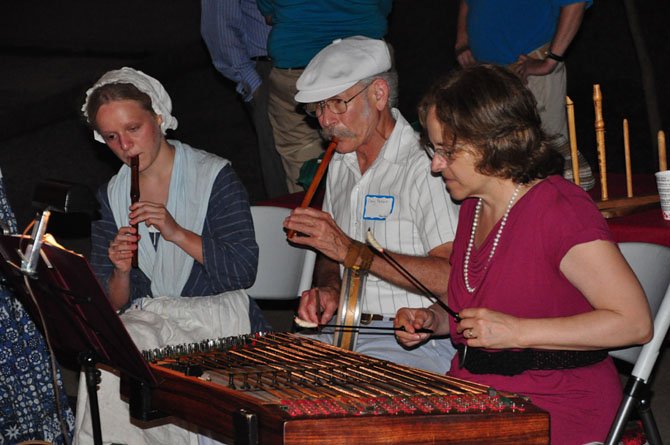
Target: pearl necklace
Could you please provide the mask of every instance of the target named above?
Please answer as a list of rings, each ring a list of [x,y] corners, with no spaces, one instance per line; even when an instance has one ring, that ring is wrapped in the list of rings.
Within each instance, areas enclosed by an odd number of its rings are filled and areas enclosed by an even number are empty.
[[[471,252],[474,246],[476,230],[477,230],[483,201],[479,198],[475,211],[471,232],[464,259],[463,272],[466,289],[469,293],[473,293],[477,289],[469,284],[469,265]],[[504,214],[500,222],[499,228],[494,239],[492,248],[487,260],[487,263],[485,269],[487,268],[496,250],[511,209],[517,197],[522,185],[520,183],[515,189],[509,201]]]

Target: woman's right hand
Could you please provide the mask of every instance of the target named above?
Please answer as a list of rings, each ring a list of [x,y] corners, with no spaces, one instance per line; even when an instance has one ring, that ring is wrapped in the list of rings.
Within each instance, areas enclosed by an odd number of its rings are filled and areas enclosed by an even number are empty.
[[[425,333],[416,333],[415,330],[423,328],[432,330],[434,324],[437,322],[434,311],[426,308],[402,308],[398,310],[394,319],[394,327],[405,329],[396,331],[396,339],[404,347],[410,348],[422,343],[429,339],[431,334]]]
[[[120,228],[115,237],[110,243],[108,250],[108,255],[110,260],[118,272],[129,272],[132,266],[132,258],[138,247],[138,243],[139,237],[135,228],[126,226]]]

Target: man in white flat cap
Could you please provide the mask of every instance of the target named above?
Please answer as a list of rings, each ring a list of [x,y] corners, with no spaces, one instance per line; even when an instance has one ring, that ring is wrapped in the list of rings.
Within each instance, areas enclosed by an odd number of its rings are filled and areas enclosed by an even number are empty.
[[[386,260],[374,254],[364,243],[369,229],[384,250],[435,294],[446,295],[451,245],[457,223],[457,206],[453,204],[440,178],[431,175],[429,161],[413,128],[392,105],[397,95],[397,75],[391,69],[391,58],[387,44],[381,40],[357,36],[334,41],[315,56],[297,81],[296,101],[304,104],[305,111],[317,117],[326,138],[338,138],[338,145],[328,169],[323,211],[312,208],[295,209],[285,222],[285,227],[305,235],[291,238],[294,243],[312,247],[320,252],[315,277],[316,287],[303,293],[298,311],[299,318],[326,325],[337,311],[341,286],[341,265],[369,269],[361,306],[361,324],[373,327],[392,327],[392,320],[398,308],[415,305],[443,310],[423,295]],[[432,339],[419,347],[409,350],[402,348],[392,335],[359,335],[355,350],[371,356],[437,372],[447,372],[454,351],[448,338]],[[319,339],[331,341],[327,334],[322,334]]]

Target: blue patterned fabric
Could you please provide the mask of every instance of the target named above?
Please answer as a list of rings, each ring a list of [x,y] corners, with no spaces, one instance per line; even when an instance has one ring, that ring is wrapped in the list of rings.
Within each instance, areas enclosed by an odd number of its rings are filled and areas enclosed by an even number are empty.
[[[0,222],[6,226],[10,233],[17,233],[17,225],[14,213],[10,206],[6,195],[3,176],[0,171]]]
[[[31,439],[45,440],[60,445],[71,441],[74,427],[74,416],[67,403],[67,399],[59,369],[56,376],[60,399],[60,411],[57,405],[50,363],[50,357],[44,339],[24,308],[9,289],[2,284],[2,278],[0,275],[0,445],[14,444]],[[16,232],[16,220],[7,200],[3,182],[0,175],[0,219],[12,232]],[[67,442],[62,432],[60,419],[63,419],[69,438]]]

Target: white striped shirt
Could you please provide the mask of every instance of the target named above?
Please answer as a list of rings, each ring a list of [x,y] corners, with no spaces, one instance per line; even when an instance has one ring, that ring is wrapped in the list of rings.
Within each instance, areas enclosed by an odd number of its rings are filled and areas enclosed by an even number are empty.
[[[425,256],[434,248],[453,240],[458,220],[458,207],[451,200],[442,179],[431,174],[430,161],[421,147],[417,135],[398,110],[392,109],[396,123],[394,129],[377,158],[367,171],[361,176],[355,152],[344,154],[336,153],[329,166],[323,209],[332,214],[339,227],[352,238],[364,242],[367,230],[371,229],[378,242],[388,251],[417,256]],[[394,316],[399,307],[425,307],[431,304],[427,298],[407,291],[370,274],[367,279],[365,294],[362,306],[362,312]],[[374,195],[386,203],[393,202],[393,209],[385,219],[369,219],[376,216],[364,208]]]

